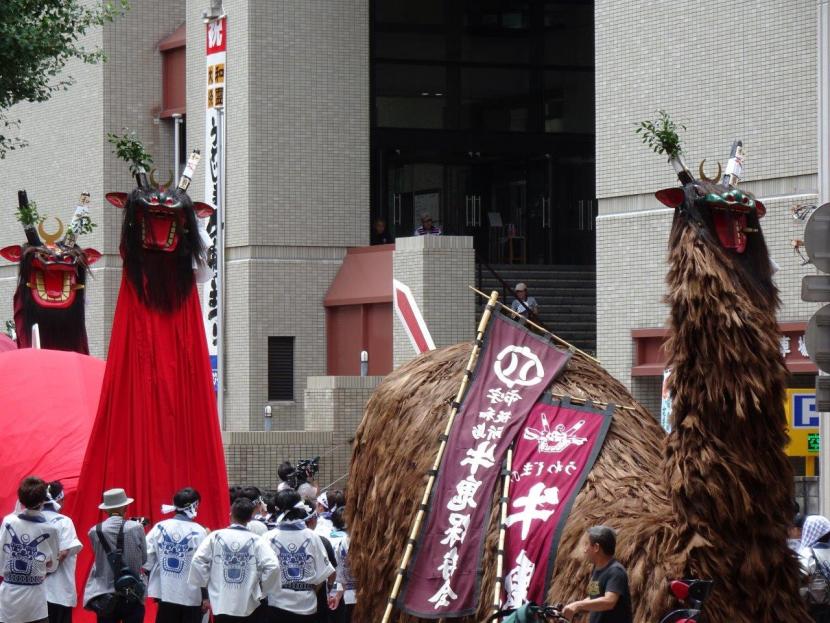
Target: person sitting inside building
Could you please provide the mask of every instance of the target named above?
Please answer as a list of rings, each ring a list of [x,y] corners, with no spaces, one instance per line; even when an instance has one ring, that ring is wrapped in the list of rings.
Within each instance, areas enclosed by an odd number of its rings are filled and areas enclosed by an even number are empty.
[[[379,218],[374,221],[370,237],[370,244],[375,245],[390,244],[394,242],[394,239],[391,234],[387,229],[385,221],[383,219]]]
[[[434,224],[432,217],[429,213],[425,212],[421,215],[421,226],[414,231],[414,236],[435,235],[441,235],[442,231],[440,227],[435,225]]]
[[[523,317],[527,319],[534,320],[538,317],[539,306],[535,298],[528,295],[527,287],[525,283],[518,283],[514,290],[516,297],[512,303],[511,308]]]

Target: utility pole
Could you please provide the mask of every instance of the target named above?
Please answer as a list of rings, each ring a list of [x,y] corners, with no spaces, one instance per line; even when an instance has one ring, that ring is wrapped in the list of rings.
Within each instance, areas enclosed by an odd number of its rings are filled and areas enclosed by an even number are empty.
[[[830,201],[830,0],[817,0],[818,37],[818,133],[818,204],[822,205]],[[827,469],[830,463],[830,413],[822,412],[819,416],[820,447],[819,458],[819,492],[821,515],[830,516],[830,476]],[[819,392],[817,388],[816,403],[817,412],[822,410],[819,399]],[[820,378],[826,373],[819,372]]]

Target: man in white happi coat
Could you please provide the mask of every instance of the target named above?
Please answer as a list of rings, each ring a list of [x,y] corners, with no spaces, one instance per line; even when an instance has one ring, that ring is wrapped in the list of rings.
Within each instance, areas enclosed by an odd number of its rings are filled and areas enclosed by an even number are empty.
[[[18,500],[24,510],[6,516],[0,527],[0,573],[4,577],[0,587],[0,620],[4,623],[46,623],[48,615],[46,591],[44,584],[47,574],[57,568],[59,556],[59,531],[47,521],[41,510],[47,499],[47,484],[39,478],[32,476],[23,479],[18,489]]]
[[[59,563],[57,569],[46,577],[45,583],[49,623],[71,623],[73,609],[77,604],[77,594],[75,580],[77,556],[83,546],[77,536],[76,529],[72,520],[59,512],[64,494],[62,482],[56,481],[47,484],[47,501],[44,505],[42,512],[47,521],[57,529],[59,537]]]
[[[147,561],[143,567],[149,572],[148,595],[158,601],[156,623],[200,623],[204,612],[209,608],[207,589],[195,587],[188,582],[188,578],[192,559],[198,547],[207,535],[207,530],[195,521],[201,496],[194,488],[186,487],[175,493],[172,506],[162,505],[162,512],[166,514],[176,512],[173,517],[157,523],[147,536]]]
[[[264,606],[260,603],[265,594],[275,589],[280,583],[279,564],[268,544],[246,527],[254,512],[254,502],[244,497],[237,497],[231,507],[231,525],[227,528],[215,531],[208,535],[198,548],[191,562],[188,582],[196,587],[207,587],[211,607],[216,623],[239,623],[243,621],[260,621]]]
[[[310,512],[296,490],[283,490],[276,495],[276,504],[281,513],[275,528],[267,532],[262,538],[272,549],[278,558],[281,572],[281,585],[268,592],[269,620],[290,623],[311,623],[317,620],[318,608],[317,590],[329,577],[333,578],[335,571],[319,536],[305,525]]]

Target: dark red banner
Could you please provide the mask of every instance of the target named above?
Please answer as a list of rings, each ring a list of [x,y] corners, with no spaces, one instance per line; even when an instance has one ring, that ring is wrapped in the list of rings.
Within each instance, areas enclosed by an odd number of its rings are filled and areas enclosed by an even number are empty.
[[[502,466],[504,456],[534,404],[567,363],[570,354],[553,347],[550,341],[497,314],[490,324],[471,385],[453,425],[433,492],[427,522],[422,532],[401,602],[403,611],[424,618],[460,617],[473,613],[477,608],[484,538],[493,494]]]
[[[538,402],[528,416],[516,441],[512,466],[513,475],[509,496],[505,553],[505,608],[517,608],[526,602],[544,603],[562,530],[573,503],[597,457],[612,419],[613,406],[603,412],[589,406],[576,406],[564,399],[560,401]]]

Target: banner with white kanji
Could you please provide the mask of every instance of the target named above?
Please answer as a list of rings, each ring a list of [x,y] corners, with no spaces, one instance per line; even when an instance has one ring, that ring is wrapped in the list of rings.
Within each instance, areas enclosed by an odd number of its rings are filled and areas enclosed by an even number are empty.
[[[426,524],[422,531],[400,604],[405,612],[424,618],[432,619],[467,616],[477,609],[482,570],[483,541],[490,516],[490,507],[506,453],[536,401],[566,365],[571,354],[554,347],[549,341],[501,315],[496,315],[488,328],[472,382],[451,430],[432,496]]]
[[[544,400],[536,404],[527,418],[515,444],[508,505],[507,528],[505,546],[505,608],[517,608],[528,601],[545,603],[560,537],[572,505],[599,453],[612,419],[613,405],[601,412],[589,405],[578,407],[565,398],[561,400]]]

